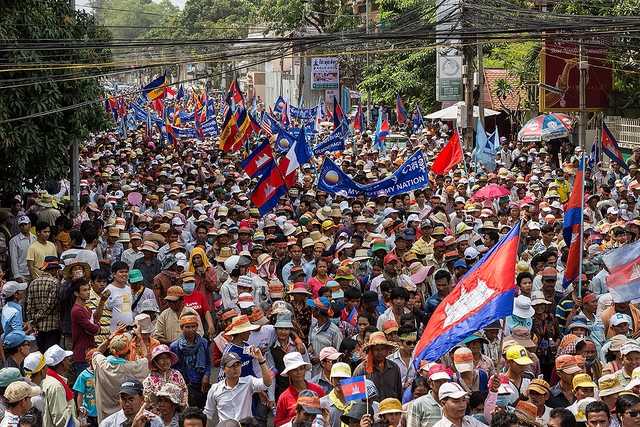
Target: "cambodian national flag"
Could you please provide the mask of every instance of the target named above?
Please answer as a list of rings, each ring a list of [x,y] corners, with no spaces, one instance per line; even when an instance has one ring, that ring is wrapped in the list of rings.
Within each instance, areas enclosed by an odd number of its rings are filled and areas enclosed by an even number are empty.
[[[397,94],[396,100],[396,104],[395,111],[396,109],[397,120],[399,124],[402,124],[407,120],[408,116],[407,112],[404,106],[399,94]]]
[[[270,162],[268,170],[260,179],[249,196],[249,198],[259,211],[261,215],[265,215],[278,204],[280,198],[288,192],[288,191],[282,176],[275,163],[276,162]]]
[[[351,311],[347,318],[347,322],[353,326],[357,326],[357,310],[355,306],[354,306]]]
[[[571,195],[565,207],[565,215],[563,223],[563,236],[566,244],[569,249],[569,253],[563,280],[563,286],[565,289],[574,281],[578,278],[580,270],[580,252],[583,248],[582,231],[582,217],[581,213],[583,206],[584,165],[584,154],[583,152],[578,171],[576,175]]]
[[[334,126],[334,130],[341,126],[346,124],[345,129],[349,128],[348,127],[348,122],[344,113],[337,99],[334,94],[334,98],[333,100],[334,104],[334,108],[333,117],[332,116]]]
[[[416,348],[414,364],[418,370],[422,360],[434,362],[465,338],[493,322],[512,314],[515,291],[515,269],[519,239],[520,223],[517,223],[509,233],[498,242],[460,281],[438,306],[432,316]]]
[[[348,378],[340,381],[345,400],[348,402],[353,401],[364,399],[367,397],[366,390],[366,384],[364,376],[359,376],[357,377]]]
[[[605,254],[602,259],[610,274],[606,279],[606,285],[613,298],[613,303],[620,303],[630,301],[640,297],[640,242],[635,242]]]
[[[267,137],[263,142],[253,150],[249,156],[242,162],[242,167],[249,176],[253,178],[253,177],[261,175],[268,167],[270,162],[274,159],[270,143]]]
[[[602,140],[602,149],[605,154],[613,161],[629,172],[629,168],[624,161],[621,151],[615,139],[608,128],[603,119]]]
[[[363,115],[363,110],[361,102],[358,102],[357,110],[355,115],[354,118],[354,129],[363,132],[364,128]]]
[[[276,368],[275,366],[270,368],[269,373],[272,378],[277,376],[279,372]]]

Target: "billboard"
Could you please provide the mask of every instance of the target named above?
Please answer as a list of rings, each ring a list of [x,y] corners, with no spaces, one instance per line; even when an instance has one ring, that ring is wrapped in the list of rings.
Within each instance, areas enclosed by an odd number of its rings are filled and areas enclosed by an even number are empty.
[[[338,58],[333,58],[330,57],[326,58],[312,58],[312,89],[335,89],[339,88],[339,65]]]
[[[557,32],[555,37],[544,39],[541,55],[540,68],[540,81],[547,85],[560,89],[560,93],[540,89],[540,111],[548,111],[562,112],[577,111],[579,107],[579,42],[585,43],[585,59],[589,64],[586,80],[586,109],[593,111],[606,110],[608,104],[607,95],[612,91],[613,83],[612,67],[606,61],[609,48],[610,38],[582,38],[562,37],[562,32]]]

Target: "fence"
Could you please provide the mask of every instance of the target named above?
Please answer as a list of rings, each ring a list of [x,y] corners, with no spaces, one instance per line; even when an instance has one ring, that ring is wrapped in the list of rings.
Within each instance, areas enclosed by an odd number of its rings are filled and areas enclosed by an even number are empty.
[[[607,126],[617,141],[621,148],[631,149],[636,147],[640,147],[640,119],[625,118],[618,116],[609,116],[605,118]]]

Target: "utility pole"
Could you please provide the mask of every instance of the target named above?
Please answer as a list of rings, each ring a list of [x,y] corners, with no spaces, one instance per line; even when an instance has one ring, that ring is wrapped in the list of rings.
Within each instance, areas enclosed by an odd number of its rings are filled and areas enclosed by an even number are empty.
[[[368,129],[370,125],[371,113],[370,92],[367,90],[367,104],[366,125]],[[366,33],[369,34],[370,9],[370,0],[366,0],[366,6],[365,10],[366,14],[365,18],[366,22]],[[367,68],[369,65],[369,44],[367,40],[366,47],[366,62]]]
[[[478,75],[478,82],[477,80],[479,91],[478,105],[479,109],[479,119],[484,129],[485,126],[484,105],[484,82],[483,51],[483,44],[479,42],[477,46]]]
[[[75,138],[71,146],[71,152],[69,165],[70,167],[70,199],[73,212],[76,216],[79,214],[80,207],[79,204],[79,169],[78,165],[79,161],[79,142]]]
[[[579,112],[580,116],[579,123],[579,145],[584,151],[586,139],[586,122],[587,118],[586,109],[586,74],[589,67],[588,61],[585,55],[585,48],[583,40],[581,39],[579,49]]]
[[[474,140],[473,136],[474,132],[473,127],[473,99],[474,77],[474,63],[473,48],[468,40],[463,48],[464,65],[463,70],[463,79],[465,86],[465,91],[464,96],[466,107],[466,121],[464,135],[464,147],[467,149],[472,149]]]

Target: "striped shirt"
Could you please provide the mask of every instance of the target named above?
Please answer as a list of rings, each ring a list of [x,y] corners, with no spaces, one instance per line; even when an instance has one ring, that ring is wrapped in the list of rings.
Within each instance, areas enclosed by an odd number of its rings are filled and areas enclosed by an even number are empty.
[[[96,344],[98,345],[104,341],[107,340],[110,334],[110,326],[112,315],[112,311],[105,306],[102,312],[102,316],[99,321],[100,329],[99,333],[94,337]],[[90,308],[94,314],[95,313],[100,301],[100,297],[92,287],[90,294],[90,299],[86,301],[86,306]]]

